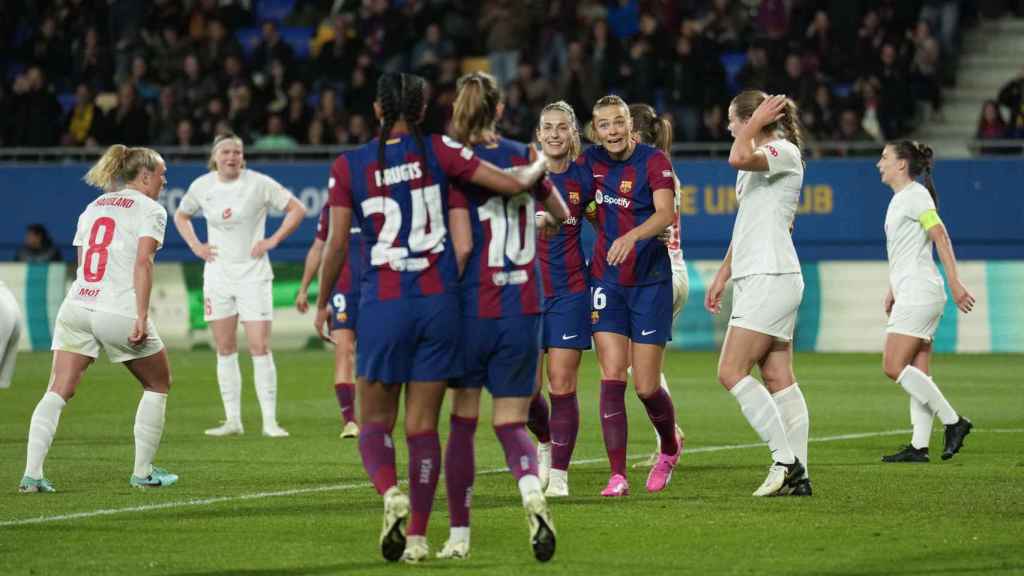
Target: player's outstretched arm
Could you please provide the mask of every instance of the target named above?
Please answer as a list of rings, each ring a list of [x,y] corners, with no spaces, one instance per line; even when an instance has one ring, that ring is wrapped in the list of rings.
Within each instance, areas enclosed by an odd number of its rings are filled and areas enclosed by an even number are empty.
[[[523,168],[507,172],[486,161],[481,161],[470,178],[470,182],[507,196],[514,196],[529,189],[540,180],[546,171],[546,156],[540,152],[535,160]]]

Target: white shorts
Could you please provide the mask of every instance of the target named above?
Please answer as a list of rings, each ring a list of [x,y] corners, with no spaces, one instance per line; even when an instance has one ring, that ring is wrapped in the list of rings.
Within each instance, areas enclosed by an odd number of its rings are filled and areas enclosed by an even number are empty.
[[[273,297],[271,280],[262,280],[249,283],[228,283],[210,282],[204,283],[204,318],[207,322],[231,317],[237,314],[241,322],[254,321],[271,321],[273,317]]]
[[[685,269],[673,273],[672,279],[673,295],[672,312],[674,320],[680,314],[688,299],[688,293],[689,285],[687,273]]]
[[[740,327],[772,336],[781,341],[791,341],[796,323],[797,311],[801,303],[804,286],[802,275],[798,273],[789,274],[758,274],[744,277],[733,281],[733,295],[731,315],[729,325]]]
[[[925,341],[930,342],[938,326],[945,307],[945,302],[919,305],[901,305],[897,302],[892,308],[886,329],[887,333],[903,334],[919,338]]]
[[[85,308],[77,304],[65,301],[59,309],[55,324],[51,349],[75,353],[98,359],[101,345],[111,362],[118,363],[144,358],[157,353],[164,349],[164,344],[160,338],[151,319],[147,323],[148,338],[138,346],[133,346],[128,342],[135,320],[126,316]]]
[[[15,297],[4,284],[0,281],[0,388],[6,388],[10,386],[16,361],[20,335],[21,314],[19,305]]]

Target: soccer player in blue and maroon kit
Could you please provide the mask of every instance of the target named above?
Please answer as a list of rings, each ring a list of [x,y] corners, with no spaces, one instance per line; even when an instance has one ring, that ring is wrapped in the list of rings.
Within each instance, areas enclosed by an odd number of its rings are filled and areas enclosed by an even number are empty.
[[[596,185],[597,235],[595,248],[590,264],[592,283],[592,326],[602,375],[600,404],[602,429],[611,468],[611,478],[601,495],[614,497],[628,495],[626,472],[627,423],[625,405],[627,371],[632,357],[634,387],[661,439],[661,453],[646,482],[648,492],[664,490],[679,459],[681,443],[675,432],[675,414],[671,398],[659,385],[665,343],[671,339],[672,307],[671,267],[666,245],[656,237],[673,222],[674,173],[668,157],[655,147],[634,142],[628,106],[618,96],[606,96],[595,102],[593,123],[600,145],[587,149],[582,158],[591,171]]]
[[[355,386],[353,381],[354,371],[356,333],[360,296],[362,248],[361,236],[350,236],[349,251],[337,282],[333,288],[329,300],[332,311],[330,335],[335,347],[334,387],[340,410],[343,428],[339,438],[356,438],[359,431],[355,416]],[[314,239],[307,253],[302,277],[296,299],[296,307],[301,314],[308,310],[308,288],[321,263],[323,248],[328,236],[329,224],[329,204],[325,202],[320,214]],[[359,234],[360,229],[352,229],[349,234]]]
[[[579,428],[579,407],[576,394],[582,351],[591,347],[589,275],[580,238],[584,207],[593,199],[593,177],[588,167],[576,161],[581,151],[581,143],[575,113],[565,101],[557,101],[542,108],[536,137],[548,159],[548,176],[561,194],[571,213],[556,234],[538,239],[538,252],[544,296],[541,347],[547,354],[547,370],[551,403],[550,429],[551,471],[545,495],[549,497],[569,496],[567,470],[573,453]],[[538,373],[538,382],[544,377]]]
[[[374,111],[381,124],[380,137],[355,150],[342,154],[331,166],[329,235],[319,285],[334,286],[347,254],[350,227],[355,221],[365,241],[356,362],[361,421],[359,446],[364,466],[377,491],[384,496],[384,522],[380,539],[382,555],[389,561],[419,562],[429,556],[426,531],[439,473],[440,455],[437,422],[448,379],[462,376],[460,324],[451,320],[461,316],[456,291],[459,272],[452,244],[469,244],[469,237],[448,236],[448,189],[451,179],[468,181],[511,196],[534,185],[544,174],[544,162],[537,161],[519,173],[509,174],[476,157],[472,150],[441,136],[422,136],[417,128],[425,110],[425,82],[418,76],[388,73],[379,78]],[[406,497],[397,486],[394,445],[390,434],[396,422],[402,386],[406,382],[405,426],[409,455],[410,497]],[[325,340],[324,327],[329,317],[327,290],[318,295],[315,328]]]
[[[450,538],[438,556],[444,558],[465,558],[469,553],[469,512],[474,476],[473,438],[479,414],[480,392],[485,386],[493,397],[493,426],[518,485],[529,522],[531,542],[536,559],[547,562],[555,553],[555,535],[538,475],[537,451],[525,428],[535,387],[540,329],[541,295],[535,258],[536,246],[535,199],[544,203],[552,222],[560,223],[569,213],[559,194],[546,182],[528,192],[508,199],[479,186],[461,185],[452,189],[451,216],[453,230],[458,221],[467,222],[472,231],[472,246],[460,286],[463,322],[464,377],[453,382],[451,429],[444,463],[451,525]],[[473,73],[459,79],[450,132],[456,139],[472,146],[477,156],[507,170],[529,164],[535,154],[528,145],[498,137],[494,126],[502,110],[501,93],[494,78],[487,73]]]

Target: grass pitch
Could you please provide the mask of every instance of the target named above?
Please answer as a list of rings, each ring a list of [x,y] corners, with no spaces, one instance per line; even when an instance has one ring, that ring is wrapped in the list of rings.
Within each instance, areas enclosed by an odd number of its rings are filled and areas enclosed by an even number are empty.
[[[464,561],[430,561],[418,567],[389,565],[380,558],[377,542],[382,504],[365,477],[354,440],[341,440],[327,351],[275,353],[279,377],[279,418],[291,438],[263,439],[248,360],[243,360],[245,436],[217,439],[202,434],[222,418],[212,352],[172,352],[174,382],[158,464],[182,476],[170,489],[142,491],[128,487],[133,455],[132,424],[140,389],[125,369],[102,360],[90,369],[75,399],[65,409],[45,469],[58,494],[18,495],[30,415],[46,386],[50,355],[22,354],[12,388],[0,393],[0,574],[385,574],[410,570],[465,574],[1005,574],[1024,574],[1024,357],[1007,355],[939,355],[932,364],[936,379],[954,406],[977,425],[961,454],[941,462],[942,434],[936,421],[930,465],[882,465],[879,457],[909,441],[908,400],[900,388],[882,376],[879,355],[797,354],[795,366],[811,412],[810,468],[815,494],[811,499],[750,497],[767,472],[768,456],[729,395],[714,380],[716,357],[709,353],[669,353],[665,363],[680,420],[687,434],[687,450],[667,491],[653,496],[643,491],[646,470],[630,470],[631,496],[613,501],[599,497],[608,475],[599,425],[596,363],[591,353],[584,358],[580,391],[582,427],[570,478],[571,497],[552,501],[559,550],[549,565],[533,561],[518,495],[486,416],[479,423],[472,557]],[[637,458],[651,451],[655,441],[640,402],[629,395],[630,455]],[[447,536],[447,515],[442,477],[429,534],[433,553]],[[401,478],[406,460],[401,431],[395,432]]]

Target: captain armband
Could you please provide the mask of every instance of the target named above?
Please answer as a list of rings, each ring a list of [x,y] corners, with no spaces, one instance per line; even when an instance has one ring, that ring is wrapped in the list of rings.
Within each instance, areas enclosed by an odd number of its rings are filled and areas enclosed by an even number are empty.
[[[927,231],[937,225],[942,224],[942,221],[935,209],[930,209],[921,214],[921,215],[918,219],[923,229]]]

